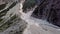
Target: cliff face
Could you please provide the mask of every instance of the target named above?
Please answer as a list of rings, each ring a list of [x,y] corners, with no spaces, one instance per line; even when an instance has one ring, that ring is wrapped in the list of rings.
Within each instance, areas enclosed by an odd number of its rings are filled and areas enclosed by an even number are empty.
[[[34,11],[32,15],[32,16],[36,18],[43,19],[44,21],[44,19],[48,21],[49,22],[50,22],[55,25],[60,26],[60,0],[44,0],[44,1],[40,3],[40,4]]]

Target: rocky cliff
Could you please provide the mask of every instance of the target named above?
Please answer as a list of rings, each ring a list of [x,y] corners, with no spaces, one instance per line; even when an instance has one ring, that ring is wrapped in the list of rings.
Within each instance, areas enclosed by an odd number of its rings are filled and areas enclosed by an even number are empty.
[[[34,11],[32,16],[37,18],[41,19],[45,20],[44,19],[51,23],[55,25],[60,26],[60,0],[44,0]]]

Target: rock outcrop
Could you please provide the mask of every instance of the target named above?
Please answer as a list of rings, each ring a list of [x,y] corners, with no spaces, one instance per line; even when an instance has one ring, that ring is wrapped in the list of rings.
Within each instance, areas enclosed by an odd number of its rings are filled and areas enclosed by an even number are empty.
[[[31,16],[41,19],[45,20],[44,19],[50,22],[55,25],[60,26],[60,0],[43,0],[45,1],[41,0],[44,1],[37,7],[33,13],[33,15]]]

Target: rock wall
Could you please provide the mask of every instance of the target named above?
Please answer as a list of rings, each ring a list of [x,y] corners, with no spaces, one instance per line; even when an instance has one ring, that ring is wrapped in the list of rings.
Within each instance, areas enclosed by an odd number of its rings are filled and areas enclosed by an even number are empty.
[[[55,25],[60,26],[60,0],[43,0],[45,1],[41,0],[44,2],[40,3],[40,4],[34,11],[32,15],[32,16],[36,18],[43,19],[44,21],[44,19],[51,23]]]

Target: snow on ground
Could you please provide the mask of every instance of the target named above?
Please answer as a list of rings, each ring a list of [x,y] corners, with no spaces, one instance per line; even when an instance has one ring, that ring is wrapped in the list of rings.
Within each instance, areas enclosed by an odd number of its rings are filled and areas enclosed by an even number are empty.
[[[23,33],[24,34],[60,34],[60,31],[50,26],[46,25],[43,25],[47,23],[47,24],[49,23],[44,20],[35,19],[35,18],[27,16],[30,14],[28,13],[26,14],[24,14],[21,18],[27,22],[28,23],[27,27]]]
[[[30,11],[26,13],[20,12],[22,14],[21,17],[21,18],[27,22],[28,23],[27,27],[23,33],[24,34],[60,34],[60,31],[58,29],[54,28],[52,24],[50,26],[49,23],[45,20],[37,19],[33,17],[31,17],[31,15],[33,11],[32,9],[31,11]],[[52,26],[52,27],[51,28],[51,26]]]

